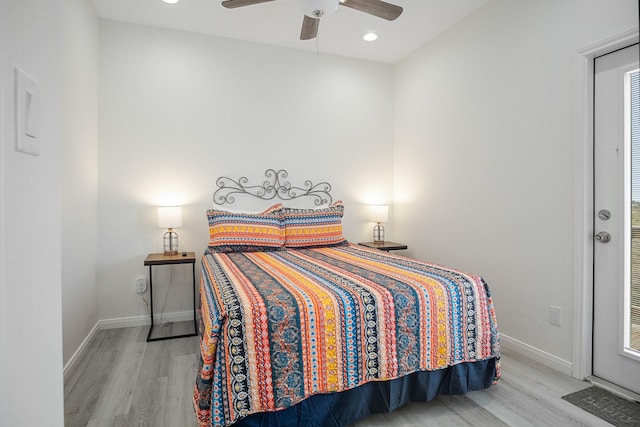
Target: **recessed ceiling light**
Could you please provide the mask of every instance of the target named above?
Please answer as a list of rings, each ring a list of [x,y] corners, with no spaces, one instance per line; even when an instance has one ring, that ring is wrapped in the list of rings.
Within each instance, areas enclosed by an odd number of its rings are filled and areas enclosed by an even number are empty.
[[[170,4],[174,4],[178,3],[179,0],[162,0],[166,3]]]
[[[369,42],[377,40],[378,36],[376,33],[372,32],[367,32],[369,33],[364,34],[363,39],[364,40]]]

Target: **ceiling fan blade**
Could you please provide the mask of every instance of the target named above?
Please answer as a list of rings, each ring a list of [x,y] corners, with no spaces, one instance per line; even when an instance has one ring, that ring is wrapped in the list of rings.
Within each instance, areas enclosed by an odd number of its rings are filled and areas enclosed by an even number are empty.
[[[227,0],[222,2],[222,6],[226,8],[235,8],[253,5],[266,2],[274,1],[276,0]]]
[[[318,30],[320,19],[312,18],[306,15],[305,14],[301,30],[300,39],[303,40],[308,40],[316,38]]]
[[[379,0],[340,0],[341,5],[388,20],[392,21],[399,17],[403,11],[402,7]]]

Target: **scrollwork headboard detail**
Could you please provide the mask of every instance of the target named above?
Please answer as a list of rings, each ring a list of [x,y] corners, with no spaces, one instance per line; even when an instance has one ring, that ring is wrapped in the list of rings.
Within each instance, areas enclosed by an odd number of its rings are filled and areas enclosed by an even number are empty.
[[[313,184],[311,180],[305,180],[303,186],[295,186],[285,179],[288,177],[288,172],[283,169],[276,171],[273,169],[268,169],[264,172],[267,179],[260,185],[249,185],[248,178],[243,176],[237,180],[227,177],[221,177],[216,180],[216,184],[218,188],[213,194],[214,203],[219,205],[228,204],[234,204],[236,195],[248,195],[263,200],[271,200],[277,197],[282,200],[292,200],[310,196],[316,206],[327,205],[332,204],[331,185],[327,182],[321,182],[317,184]]]

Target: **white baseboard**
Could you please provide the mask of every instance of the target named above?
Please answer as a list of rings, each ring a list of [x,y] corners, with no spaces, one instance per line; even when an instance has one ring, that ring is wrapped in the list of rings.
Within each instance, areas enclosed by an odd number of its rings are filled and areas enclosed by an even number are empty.
[[[545,366],[560,372],[569,376],[572,374],[572,362],[560,358],[537,348],[501,333],[500,336],[500,343],[502,348],[512,351],[529,358]]]
[[[141,316],[137,316],[122,318],[107,319],[99,320],[94,326],[63,368],[63,376],[66,376],[70,370],[84,352],[88,344],[93,338],[97,331],[101,329],[108,329],[143,326],[150,325],[150,318],[147,314]],[[182,312],[164,313],[161,319],[159,315],[154,315],[154,320],[157,324],[160,320],[164,322],[172,322],[193,321],[193,311],[186,311]]]
[[[150,319],[149,315],[142,315],[140,316],[126,317],[122,318],[104,319],[99,321],[100,329],[108,329],[143,326],[150,325]],[[184,311],[182,312],[178,312],[166,313],[161,316],[158,314],[154,314],[154,322],[157,323],[161,321],[164,322],[177,322],[193,320],[193,311]]]
[[[84,351],[85,351],[86,347],[93,337],[98,329],[100,329],[100,321],[98,321],[93,327],[88,334],[81,344],[64,366],[63,369],[63,377],[65,377],[69,371],[77,361]]]

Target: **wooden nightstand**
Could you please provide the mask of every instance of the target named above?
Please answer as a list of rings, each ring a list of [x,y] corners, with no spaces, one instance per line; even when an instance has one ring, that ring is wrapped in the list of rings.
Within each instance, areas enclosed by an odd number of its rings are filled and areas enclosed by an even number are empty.
[[[360,245],[388,252],[394,250],[404,250],[408,249],[408,246],[403,244],[387,241],[383,242],[363,242],[357,243]]]
[[[194,252],[182,252],[175,255],[165,255],[161,253],[152,253],[148,255],[144,261],[144,265],[149,267],[149,279],[150,301],[151,324],[146,341],[146,342],[194,336],[198,335],[197,332],[196,309],[195,270],[195,262],[196,258]],[[150,338],[154,327],[153,292],[152,266],[170,265],[174,264],[192,264],[193,294],[193,313],[194,331],[193,333],[170,336],[165,336],[154,338]]]

